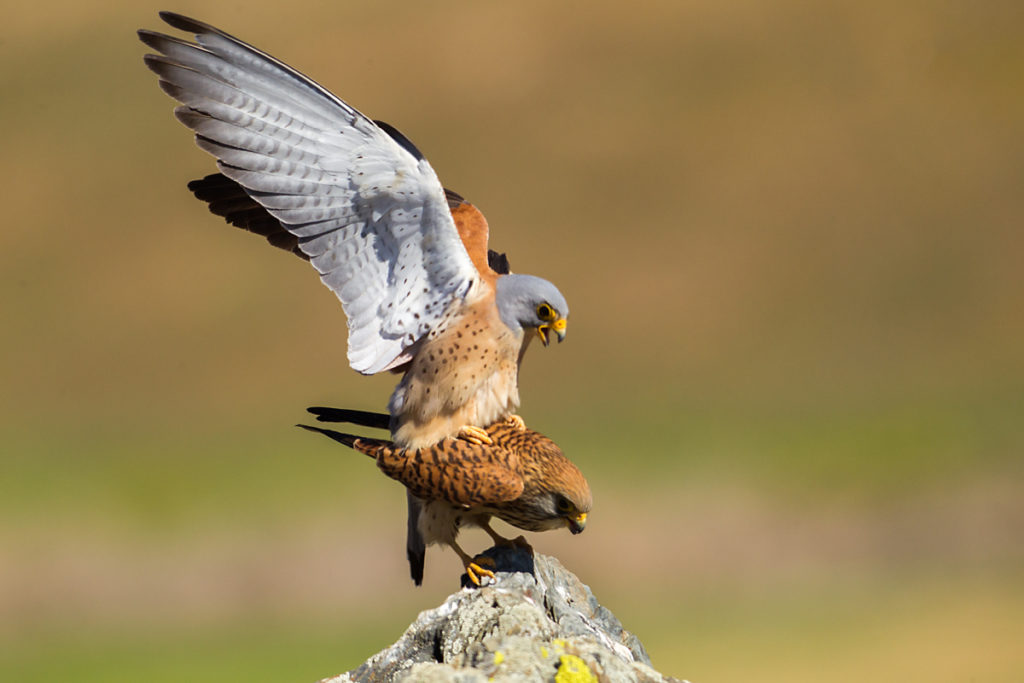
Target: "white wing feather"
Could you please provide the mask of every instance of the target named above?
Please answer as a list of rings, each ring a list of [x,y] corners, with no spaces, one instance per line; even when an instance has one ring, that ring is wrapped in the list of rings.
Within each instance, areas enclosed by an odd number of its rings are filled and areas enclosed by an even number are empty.
[[[170,25],[196,34],[196,44],[158,33],[140,30],[140,39],[162,55],[146,55],[147,65],[160,76],[163,89],[184,105],[176,109],[177,118],[196,132],[197,145],[217,158],[220,172],[238,183],[294,235],[327,286],[339,297],[349,321],[348,358],[353,369],[370,375],[410,360],[411,347],[441,321],[447,308],[467,294],[479,276],[460,239],[437,176],[426,161],[413,156],[373,122],[316,83],[276,59],[208,25],[171,13],[160,13]]]

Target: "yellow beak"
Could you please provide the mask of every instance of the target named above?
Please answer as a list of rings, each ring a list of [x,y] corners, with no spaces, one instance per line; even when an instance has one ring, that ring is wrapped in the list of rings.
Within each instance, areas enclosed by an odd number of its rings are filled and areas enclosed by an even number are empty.
[[[564,339],[566,334],[567,320],[564,318],[559,318],[551,323],[546,323],[537,327],[537,333],[545,347],[549,344],[551,332],[556,335],[560,344]]]
[[[584,529],[586,525],[587,513],[579,513],[567,519],[567,525],[572,533],[575,534],[581,533]]]

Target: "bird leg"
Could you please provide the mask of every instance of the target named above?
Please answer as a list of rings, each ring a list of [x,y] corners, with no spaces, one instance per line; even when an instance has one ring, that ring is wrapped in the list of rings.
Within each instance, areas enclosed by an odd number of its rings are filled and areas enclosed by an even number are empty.
[[[464,425],[459,430],[457,438],[461,439],[470,443],[477,445],[489,445],[493,444],[493,440],[486,430],[480,427],[469,425]]]
[[[487,577],[494,581],[495,575],[492,569],[486,568],[484,565],[492,568],[496,566],[495,562],[492,558],[480,555],[475,557],[471,557],[461,549],[458,545],[453,542],[451,546],[459,556],[465,568],[466,574],[469,578],[471,582],[477,586],[482,586],[482,577]]]
[[[488,521],[478,523],[478,526],[486,532],[492,539],[495,545],[504,546],[509,546],[513,545],[513,541],[502,536],[492,529]]]
[[[533,549],[527,541],[524,536],[520,535],[514,539],[507,539],[499,534],[491,528],[489,522],[484,522],[477,525],[486,532],[492,539],[496,546],[519,548],[527,550],[532,553]]]
[[[520,415],[516,414],[512,414],[507,417],[507,424],[512,427],[516,428],[518,430],[525,430],[526,428],[525,421]]]

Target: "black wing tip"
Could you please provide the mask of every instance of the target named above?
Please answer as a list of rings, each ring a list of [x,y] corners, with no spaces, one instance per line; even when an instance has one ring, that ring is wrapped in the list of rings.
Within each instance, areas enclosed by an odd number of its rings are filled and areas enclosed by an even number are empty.
[[[417,161],[423,161],[425,158],[418,148],[403,134],[398,129],[386,122],[379,120],[372,121],[404,149],[410,153]]]
[[[143,60],[149,68],[155,70],[155,69],[172,62],[163,54],[154,54],[150,53],[143,56]]]
[[[166,37],[165,34],[148,29],[138,29],[136,33],[141,42],[154,49],[160,49],[156,46],[162,38]]]
[[[141,42],[149,48],[157,51],[163,53],[167,51],[167,42],[192,45],[190,43],[179,39],[159,32],[147,29],[137,29],[137,36]],[[151,55],[147,54],[144,59],[149,57],[159,55]]]
[[[177,95],[182,92],[181,88],[167,79],[173,77],[169,75],[176,68],[180,68],[180,65],[162,54],[147,53],[142,57],[145,65],[148,69],[159,77],[158,85],[166,94],[175,99],[179,99]]]
[[[229,180],[223,174],[217,173],[213,173],[201,178],[192,180],[187,183],[187,188],[192,192],[203,191],[211,188],[211,186],[222,187],[230,187],[238,184]]]
[[[248,198],[256,208],[263,209],[260,205],[250,198],[238,184],[219,173],[213,173],[198,179],[190,180],[185,187],[198,199],[209,204],[212,212],[218,215],[223,215],[214,210],[213,203],[226,198]]]
[[[192,48],[197,48],[196,44],[180,37],[168,35],[160,32],[146,29],[138,29],[137,34],[141,42],[151,48],[159,51],[165,54],[169,43],[174,45],[185,46]]]
[[[161,78],[160,82],[160,86],[167,94],[176,99],[179,99],[173,93],[175,92],[182,93],[181,87],[173,83],[167,79],[172,79],[181,69],[190,70],[183,66],[177,61],[163,54],[148,53],[143,56],[143,60],[147,68]],[[159,50],[159,46],[153,48]]]
[[[180,30],[198,33],[209,31],[219,32],[211,26],[193,18],[171,11],[164,10],[158,12],[159,18],[169,25]]]
[[[160,11],[159,16],[166,23],[174,28],[187,32],[193,33],[197,36],[204,34],[211,34],[220,36],[234,42],[244,44],[242,41],[224,31],[202,21],[171,11]]]
[[[187,189],[198,199],[206,204],[211,213],[224,219],[228,224],[264,237],[274,247],[290,252],[307,261],[311,258],[302,251],[298,244],[298,238],[289,232],[237,182],[220,173],[215,173],[187,182]],[[177,108],[176,115],[181,108]]]

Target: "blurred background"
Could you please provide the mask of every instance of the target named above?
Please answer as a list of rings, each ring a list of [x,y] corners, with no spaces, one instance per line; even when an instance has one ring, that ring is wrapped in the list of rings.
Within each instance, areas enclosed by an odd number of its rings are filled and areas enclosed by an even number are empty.
[[[135,28],[162,28],[155,11],[168,8],[206,20],[289,62],[368,114],[395,124],[423,150],[445,183],[484,209],[496,248],[509,253],[514,269],[549,277],[573,306],[567,343],[528,353],[521,380],[525,421],[556,439],[590,478],[596,504],[587,533],[531,535],[537,550],[559,556],[646,645],[657,669],[692,681],[1024,681],[1024,39],[1024,5],[1019,2],[909,1],[459,2],[72,2],[10,5],[0,46],[0,158],[4,203],[0,252],[0,680],[311,681],[349,669],[399,637],[419,611],[439,604],[457,585],[460,565],[452,552],[431,550],[424,587],[413,588],[404,559],[404,493],[361,456],[293,427],[310,404],[383,409],[395,378],[358,376],[346,366],[344,314],[307,265],[210,215],[184,184],[213,170],[144,66]],[[466,548],[485,548],[486,536],[468,533]]]

